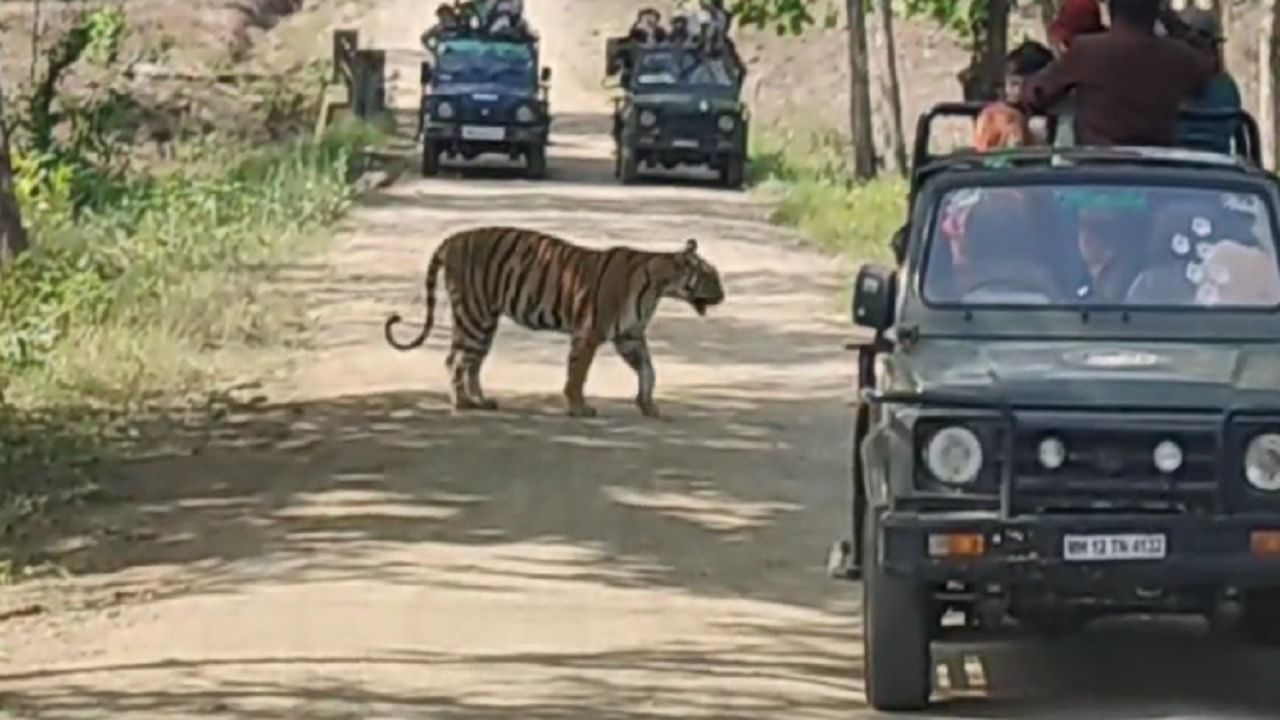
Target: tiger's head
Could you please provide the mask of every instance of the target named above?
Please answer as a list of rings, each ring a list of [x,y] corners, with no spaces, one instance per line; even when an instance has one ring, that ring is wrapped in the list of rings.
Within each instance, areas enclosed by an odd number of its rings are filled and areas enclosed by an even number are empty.
[[[667,285],[666,296],[688,302],[700,316],[705,316],[708,307],[718,305],[724,301],[725,296],[718,271],[711,263],[697,253],[697,241],[691,238],[686,241],[685,249],[674,254],[676,277]]]

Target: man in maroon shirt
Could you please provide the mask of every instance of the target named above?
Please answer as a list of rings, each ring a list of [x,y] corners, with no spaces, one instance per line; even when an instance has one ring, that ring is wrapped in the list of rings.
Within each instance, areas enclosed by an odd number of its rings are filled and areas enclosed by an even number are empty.
[[[1076,145],[1097,146],[1131,145],[1174,146],[1179,110],[1184,101],[1196,95],[1216,72],[1211,61],[1181,41],[1155,36],[1155,25],[1161,11],[1160,0],[1110,0],[1111,27],[1105,32],[1078,36],[1064,55],[1025,83],[1018,100],[1031,111],[1046,112],[1073,90],[1076,103],[1075,129]]]

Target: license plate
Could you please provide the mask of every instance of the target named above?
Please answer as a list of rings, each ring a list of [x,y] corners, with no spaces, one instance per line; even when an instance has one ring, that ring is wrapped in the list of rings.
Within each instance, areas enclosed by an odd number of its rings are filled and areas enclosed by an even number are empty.
[[[505,137],[505,128],[500,126],[462,126],[462,138],[466,140],[495,141],[502,141]]]
[[[685,139],[677,139],[672,142],[673,147],[690,148],[695,148],[699,147],[699,143],[697,140]]]
[[[1064,535],[1063,540],[1063,556],[1065,560],[1080,562],[1138,560],[1154,560],[1166,558],[1167,552],[1166,536],[1162,534],[1092,534],[1088,535]]]

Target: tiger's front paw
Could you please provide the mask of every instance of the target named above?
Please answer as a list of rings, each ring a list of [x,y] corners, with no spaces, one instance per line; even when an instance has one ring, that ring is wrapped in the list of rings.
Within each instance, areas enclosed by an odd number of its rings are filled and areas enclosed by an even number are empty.
[[[567,410],[567,414],[571,417],[579,417],[588,418],[597,416],[597,411],[592,407],[582,402],[577,404],[570,404]]]

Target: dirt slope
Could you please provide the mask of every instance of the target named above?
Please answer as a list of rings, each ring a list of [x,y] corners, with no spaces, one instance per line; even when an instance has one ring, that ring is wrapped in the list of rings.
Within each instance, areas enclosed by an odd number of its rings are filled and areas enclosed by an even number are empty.
[[[114,502],[68,517],[47,549],[76,574],[75,579],[23,584],[0,595],[0,711],[11,718],[360,718],[635,720],[651,718],[862,718],[856,586],[827,581],[821,570],[827,544],[845,528],[849,358],[839,348],[847,330],[836,298],[837,267],[762,220],[763,210],[743,195],[683,185],[621,188],[611,181],[603,119],[589,110],[597,96],[585,83],[561,102],[586,109],[558,117],[549,182],[477,178],[406,181],[353,213],[332,255],[293,269],[285,280],[312,298],[316,326],[284,377],[267,383],[265,404],[238,410],[212,427],[173,428],[172,452],[134,464],[112,489]],[[450,230],[478,223],[517,223],[559,232],[584,243],[666,248],[694,235],[724,274],[729,301],[705,319],[679,306],[664,306],[652,329],[660,402],[670,420],[644,421],[630,403],[635,380],[612,353],[601,353],[587,387],[602,416],[586,422],[562,416],[559,397],[566,350],[562,338],[504,327],[483,379],[502,412],[454,417],[445,408],[447,319],[423,351],[396,354],[381,340],[381,321],[393,310],[420,317],[422,270],[433,245]],[[942,693],[949,716],[1134,718],[1252,706],[1267,718],[1280,700],[1268,680],[1275,657],[1214,651],[1173,635],[1101,647],[981,648],[967,668],[1003,702],[973,704],[963,661],[953,663]],[[551,56],[586,42],[595,27],[566,12],[562,24],[542,24]],[[386,3],[365,15],[370,33],[407,34],[397,21],[421,10],[417,3]],[[573,76],[575,66],[555,65],[557,77]]]

